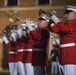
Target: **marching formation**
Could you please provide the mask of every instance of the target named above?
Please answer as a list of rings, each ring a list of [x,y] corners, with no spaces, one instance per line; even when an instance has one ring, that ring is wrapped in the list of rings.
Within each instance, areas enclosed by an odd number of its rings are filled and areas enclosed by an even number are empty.
[[[48,59],[47,55],[46,50],[49,40],[50,36],[49,33],[49,29],[52,32],[56,33],[60,35],[60,41],[59,43],[56,39],[57,44],[58,42],[59,48],[59,64],[61,65],[63,74],[66,75],[75,75],[76,73],[76,7],[72,6],[66,6],[66,10],[64,14],[66,18],[66,23],[61,22],[59,18],[56,16],[56,12],[55,11],[49,12],[51,13],[45,12],[42,11],[41,14],[42,16],[40,17],[38,22],[32,21],[31,21],[28,19],[24,20],[20,20],[16,18],[17,21],[20,22],[24,22],[25,24],[18,25],[18,26],[10,30],[10,32],[7,37],[6,33],[5,35],[4,33],[2,38],[4,43],[9,47],[8,58],[9,65],[10,75],[17,75],[17,68],[20,74],[21,75],[46,75],[46,68],[48,65]],[[49,17],[45,14],[50,14],[50,17]]]
[[[48,60],[47,56],[46,51],[47,44],[49,40],[49,33],[47,28],[49,20],[49,18],[45,15],[41,15],[43,16],[39,18],[39,22],[38,23],[33,21],[31,21],[28,19],[24,20],[20,20],[16,18],[17,21],[19,22],[23,22],[26,24],[22,24],[16,27],[11,30],[10,29],[9,36],[5,35],[7,34],[3,34],[3,40],[5,43],[9,48],[9,54],[8,59],[9,65],[10,75],[17,75],[17,68],[20,74],[21,75],[45,75],[45,68],[48,64]]]

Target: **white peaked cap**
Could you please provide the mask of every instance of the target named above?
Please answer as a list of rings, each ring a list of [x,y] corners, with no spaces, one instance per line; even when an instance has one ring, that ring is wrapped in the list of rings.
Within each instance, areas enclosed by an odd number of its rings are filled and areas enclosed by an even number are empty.
[[[23,25],[23,29],[26,29],[26,24],[21,24],[22,27]]]
[[[75,12],[76,12],[76,7],[74,6],[72,6],[66,5],[66,10],[71,10]]]
[[[27,24],[21,24],[21,26],[25,26]]]
[[[49,22],[50,18],[48,16],[44,15],[43,14],[41,18],[38,19],[40,20],[44,20],[48,22]]]

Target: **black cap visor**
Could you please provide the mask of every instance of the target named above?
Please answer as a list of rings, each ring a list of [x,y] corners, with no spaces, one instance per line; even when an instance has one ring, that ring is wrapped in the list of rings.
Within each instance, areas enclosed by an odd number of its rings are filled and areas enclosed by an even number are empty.
[[[46,19],[40,18],[38,19],[40,20],[44,20]]]
[[[63,13],[66,14],[70,14],[68,13],[73,12],[73,10],[67,10]]]

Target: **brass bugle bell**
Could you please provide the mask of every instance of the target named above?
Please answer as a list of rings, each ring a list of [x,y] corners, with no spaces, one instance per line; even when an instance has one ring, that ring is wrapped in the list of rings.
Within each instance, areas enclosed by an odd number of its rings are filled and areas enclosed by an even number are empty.
[[[50,14],[50,12],[46,12],[41,9],[39,11],[39,15],[44,14]]]

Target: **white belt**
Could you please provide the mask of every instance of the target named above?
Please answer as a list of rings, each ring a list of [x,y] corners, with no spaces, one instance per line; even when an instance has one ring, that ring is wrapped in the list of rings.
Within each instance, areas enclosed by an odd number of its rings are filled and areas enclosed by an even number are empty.
[[[17,52],[14,52],[10,51],[9,54],[17,54]]]
[[[33,51],[45,51],[42,49],[38,49],[34,48]]]
[[[24,49],[24,51],[32,51],[32,49]]]
[[[61,48],[66,47],[75,46],[75,43],[68,43],[66,44],[61,44],[60,46]]]
[[[23,52],[25,50],[21,49],[19,50],[16,51],[18,52]]]

